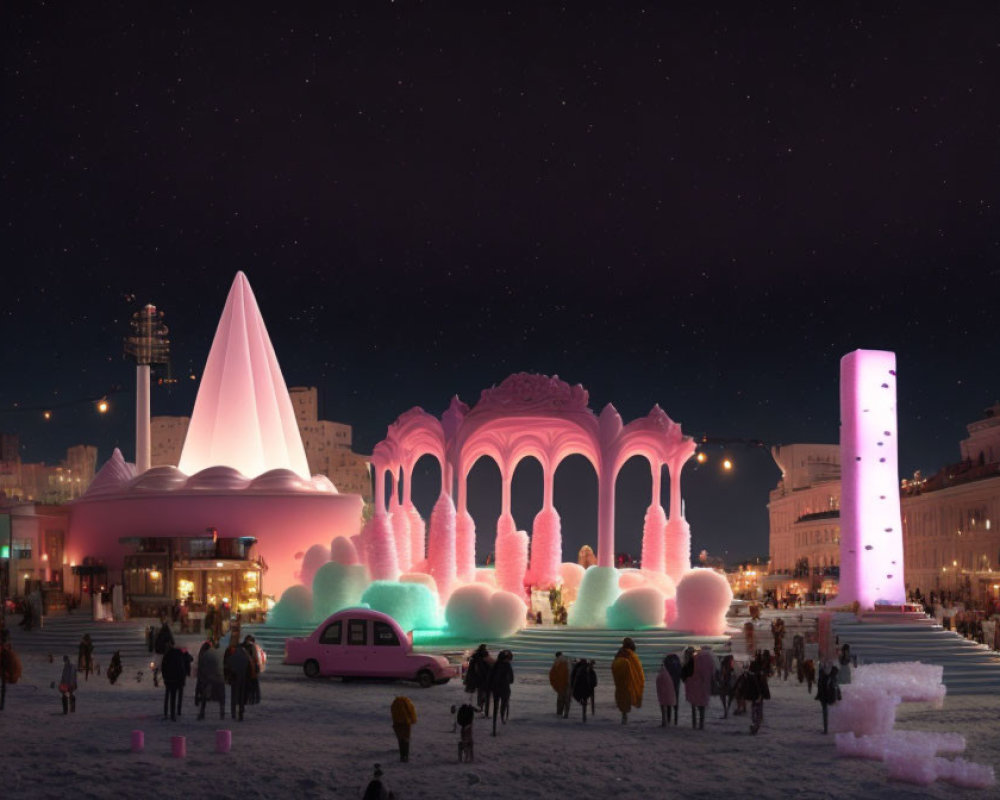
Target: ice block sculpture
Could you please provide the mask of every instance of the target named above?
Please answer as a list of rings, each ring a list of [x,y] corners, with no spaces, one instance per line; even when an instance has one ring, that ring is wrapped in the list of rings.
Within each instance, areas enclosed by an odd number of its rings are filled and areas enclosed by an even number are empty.
[[[841,362],[841,459],[842,487],[840,517],[840,581],[837,602],[841,604],[859,603],[862,608],[872,608],[878,604],[902,604],[906,600],[903,570],[903,553],[897,457],[896,364],[894,352],[858,350],[844,356]]]
[[[830,707],[829,722],[830,730],[835,733],[851,731],[858,735],[889,734],[895,725],[896,708],[901,701],[899,696],[886,693],[882,688],[860,687],[850,684],[842,688],[843,699]]]
[[[918,662],[893,662],[891,663],[867,664],[856,668],[852,675],[851,686],[878,688],[901,697],[904,702],[928,702],[941,709],[947,688],[943,682],[943,666]]]

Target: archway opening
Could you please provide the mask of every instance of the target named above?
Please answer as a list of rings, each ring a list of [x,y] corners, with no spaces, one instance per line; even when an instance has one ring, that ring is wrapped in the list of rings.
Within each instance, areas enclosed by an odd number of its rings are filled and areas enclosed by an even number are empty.
[[[511,488],[511,511],[515,521],[517,530],[522,530],[531,533],[535,516],[542,507],[544,490],[544,473],[541,463],[533,456],[526,456],[520,460],[512,477]]]
[[[429,522],[431,511],[440,494],[442,478],[441,466],[437,458],[430,454],[425,454],[418,459],[412,470],[410,494],[412,502],[425,522]]]
[[[589,459],[582,455],[572,454],[561,461],[554,474],[554,504],[561,518],[563,549],[563,560],[576,562],[579,551],[584,545],[589,545],[596,555],[597,544],[598,476]]]
[[[616,477],[615,496],[615,545],[616,563],[622,558],[626,564],[639,561],[642,551],[642,538],[646,511],[650,503],[652,488],[652,479],[650,463],[646,456],[636,455],[631,457],[623,464]]]
[[[478,566],[486,563],[487,557],[492,557],[497,526],[497,520],[501,511],[502,501],[502,484],[500,468],[492,457],[483,455],[477,460],[469,471],[467,479],[467,509],[475,522],[476,530],[476,562]]]

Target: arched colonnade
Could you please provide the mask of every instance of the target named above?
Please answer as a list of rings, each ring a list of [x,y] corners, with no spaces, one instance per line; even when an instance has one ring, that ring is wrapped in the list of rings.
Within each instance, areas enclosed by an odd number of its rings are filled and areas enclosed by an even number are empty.
[[[553,503],[555,472],[562,460],[575,453],[588,458],[598,477],[598,564],[613,567],[615,547],[614,513],[616,476],[624,463],[637,454],[649,460],[653,481],[651,502],[646,515],[643,537],[642,566],[679,579],[690,566],[690,531],[682,515],[680,474],[697,446],[659,406],[626,425],[610,403],[597,415],[589,408],[587,391],[580,385],[572,386],[554,376],[521,373],[509,376],[498,386],[484,390],[478,403],[471,408],[455,397],[440,419],[419,408],[410,409],[389,426],[386,438],[374,448],[372,459],[375,482],[375,512],[362,534],[365,557],[374,578],[393,580],[407,571],[429,571],[445,599],[455,585],[475,578],[475,526],[467,507],[468,473],[480,457],[491,457],[501,469],[502,499],[495,546],[497,586],[521,595],[526,584],[545,586],[558,582],[561,559],[561,521]],[[534,519],[530,564],[527,534],[517,531],[511,511],[511,482],[518,463],[531,455],[543,468],[543,506]],[[411,500],[412,472],[418,460],[427,454],[436,458],[441,466],[442,486],[427,527]],[[670,520],[660,504],[662,466],[667,465],[670,483]]]

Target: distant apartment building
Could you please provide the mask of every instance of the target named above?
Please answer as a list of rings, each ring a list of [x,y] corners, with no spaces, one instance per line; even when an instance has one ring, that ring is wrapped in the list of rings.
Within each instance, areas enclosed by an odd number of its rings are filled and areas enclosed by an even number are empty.
[[[990,596],[1000,600],[1000,403],[986,410],[983,419],[967,425],[968,437],[960,442],[961,461],[947,466],[928,478],[919,473],[901,483],[901,501],[905,578],[908,591],[919,588],[923,594],[944,589],[966,592],[978,600]],[[782,479],[769,497],[771,572],[791,572],[807,558],[810,568],[839,565],[839,507],[840,503],[839,446],[797,444],[774,449],[773,455],[782,471]]]
[[[79,497],[87,490],[96,472],[97,447],[89,445],[77,445],[67,449],[65,459],[57,465],[22,462],[17,437],[4,433],[0,466],[0,495],[9,500],[57,505]]]
[[[319,419],[318,394],[316,387],[290,387],[289,392],[306,455],[310,473],[326,475],[342,493],[360,494],[366,503],[371,501],[372,491],[367,457],[352,451],[352,426],[341,423]],[[178,463],[189,423],[189,417],[153,417],[151,423],[151,466],[170,465],[175,467]]]
[[[771,491],[769,503],[771,572],[791,574],[806,565],[818,575],[839,564],[840,454],[839,445],[821,444],[793,444],[772,448],[772,456],[783,474],[777,486]]]
[[[968,438],[959,443],[962,461],[945,467],[930,477],[915,475],[912,480],[903,481],[902,498],[905,571],[908,588],[918,588],[924,593],[937,589],[966,590],[973,598],[1000,597],[1000,403],[985,410],[984,418],[967,426]]]

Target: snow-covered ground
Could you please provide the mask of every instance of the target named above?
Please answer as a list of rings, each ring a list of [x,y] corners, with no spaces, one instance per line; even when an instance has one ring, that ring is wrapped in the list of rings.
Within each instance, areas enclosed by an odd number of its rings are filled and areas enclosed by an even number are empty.
[[[662,730],[650,674],[643,707],[622,727],[605,672],[597,691],[597,717],[582,725],[578,705],[569,720],[556,717],[554,696],[543,673],[517,674],[516,652],[511,721],[493,738],[488,734],[492,719],[475,723],[476,763],[459,765],[450,707],[466,698],[459,683],[422,690],[411,684],[305,680],[300,670],[272,662],[262,680],[263,704],[247,708],[245,722],[219,721],[216,707],[202,723],[195,720],[193,681],[186,687],[184,714],[176,723],[162,721],[162,691],[153,688],[147,664],[140,683],[131,664],[115,687],[102,674],[80,684],[76,713],[64,717],[54,682],[58,682],[61,652],[50,665],[46,653],[21,646],[25,677],[8,689],[7,706],[0,716],[0,798],[133,798],[159,796],[240,798],[267,797],[359,797],[377,761],[383,765],[386,782],[399,798],[459,798],[474,794],[520,798],[545,797],[602,798],[622,793],[637,798],[666,796],[713,797],[728,794],[786,798],[987,797],[988,791],[964,790],[940,783],[924,788],[888,781],[882,762],[837,759],[832,735],[823,736],[819,705],[799,683],[774,681],[761,733],[751,737],[747,716],[722,719],[719,705],[710,706],[704,731],[691,731],[689,707],[681,706],[682,725]],[[968,741],[965,759],[1000,767],[1000,699],[993,694],[946,697],[943,710],[908,703],[900,707],[896,729],[961,732]],[[389,716],[390,703],[399,693],[411,697],[418,712],[409,764],[399,763]],[[215,754],[215,731],[221,727],[232,729],[232,753]],[[188,756],[181,761],[170,756],[170,735],[186,735]],[[130,753],[130,732],[145,731],[146,752]],[[196,636],[184,642],[196,648]]]

